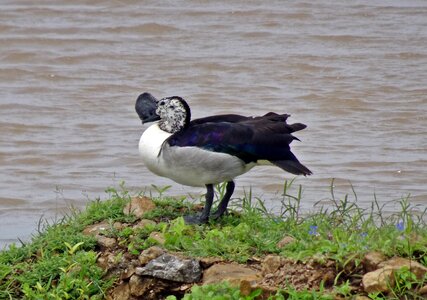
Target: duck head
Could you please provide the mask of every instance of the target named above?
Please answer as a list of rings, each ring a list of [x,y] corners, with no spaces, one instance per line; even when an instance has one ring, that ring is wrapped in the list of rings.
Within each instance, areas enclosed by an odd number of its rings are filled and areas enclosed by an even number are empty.
[[[145,92],[138,97],[135,106],[136,111],[143,124],[156,121],[159,121],[159,127],[163,130],[170,133],[174,133],[182,129],[187,127],[191,119],[191,113],[190,108],[186,101],[181,97],[175,96],[163,98],[159,100],[157,99],[149,93]]]
[[[138,97],[135,106],[136,111],[143,124],[160,120],[160,115],[156,114],[157,104],[159,101],[153,96],[149,93],[145,92]]]
[[[191,113],[190,108],[186,101],[182,98],[178,96],[173,96],[164,98],[158,101],[157,106],[156,113],[160,118],[159,126],[162,130],[170,133],[174,133],[179,131],[187,127],[190,122],[191,118]]]

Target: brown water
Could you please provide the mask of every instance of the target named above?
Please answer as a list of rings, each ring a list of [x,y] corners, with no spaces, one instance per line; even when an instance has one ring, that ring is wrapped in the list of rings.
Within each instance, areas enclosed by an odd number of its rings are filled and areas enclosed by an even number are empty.
[[[338,197],[351,192],[349,181],[355,187],[359,203],[368,207],[376,194],[378,200],[385,203],[411,193],[413,204],[427,205],[427,3],[423,1],[333,1],[223,1],[219,3],[204,1],[42,1],[40,5],[32,1],[2,0],[0,7],[0,246],[15,241],[17,237],[25,240],[36,228],[40,217],[59,218],[70,204],[81,208],[90,199],[105,198],[104,190],[124,180],[129,190],[136,191],[151,185],[174,185],[168,194],[204,193],[203,189],[187,188],[150,174],[143,166],[138,156],[137,144],[143,128],[134,111],[134,101],[140,92],[149,91],[158,97],[181,95],[189,101],[195,117],[219,113],[263,114],[269,111],[292,113],[291,121],[307,123],[308,128],[296,135],[303,141],[293,145],[294,152],[315,174],[295,181],[304,187],[304,209],[311,209],[316,201],[330,199],[329,186],[333,177]],[[274,168],[258,168],[238,179],[236,195],[242,195],[244,187],[252,186],[254,195],[267,200],[271,208],[277,205],[283,180],[291,177]]]

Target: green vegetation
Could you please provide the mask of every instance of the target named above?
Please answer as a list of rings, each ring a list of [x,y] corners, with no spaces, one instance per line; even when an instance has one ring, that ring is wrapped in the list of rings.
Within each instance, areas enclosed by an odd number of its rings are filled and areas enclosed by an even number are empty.
[[[233,287],[228,283],[224,282],[225,283],[207,285],[203,286],[198,286],[196,285],[192,287],[191,292],[183,297],[183,300],[202,300],[206,299],[217,300],[252,300],[256,298],[260,293],[257,291],[251,295],[245,297],[241,296],[239,288]],[[170,296],[165,299],[168,300],[175,300],[178,299],[174,296]]]
[[[0,299],[103,299],[118,277],[110,276],[96,264],[100,249],[94,237],[82,234],[84,227],[105,220],[111,225],[105,236],[116,238],[119,249],[120,256],[125,252],[137,257],[141,251],[159,243],[151,234],[157,232],[162,234],[165,241],[161,246],[170,251],[181,252],[188,256],[207,257],[220,257],[226,260],[246,263],[255,258],[273,254],[303,262],[314,260],[320,264],[333,260],[337,273],[332,289],[298,290],[290,285],[283,286],[269,299],[332,299],[336,297],[348,298],[355,293],[351,283],[360,279],[362,259],[367,252],[378,251],[389,257],[397,256],[411,259],[427,266],[427,227],[425,222],[426,210],[421,211],[418,207],[411,205],[409,196],[398,201],[401,209],[396,213],[387,215],[375,200],[369,209],[361,208],[347,196],[337,200],[331,187],[332,206],[319,208],[317,212],[305,214],[301,211],[301,187],[291,196],[292,182],[284,182],[281,213],[274,214],[267,210],[263,202],[253,197],[249,191],[242,199],[233,199],[234,208],[221,220],[200,226],[186,225],[181,215],[196,211],[201,206],[191,204],[184,198],[172,198],[164,195],[168,188],[153,187],[160,196],[153,199],[157,207],[144,215],[144,219],[150,219],[156,221],[141,228],[129,226],[115,227],[114,223],[135,224],[138,220],[135,216],[125,214],[122,210],[132,197],[122,184],[119,189],[108,188],[109,200],[103,201],[97,200],[90,202],[85,210],[81,212],[75,210],[56,224],[44,224],[30,242],[18,247],[14,245],[0,252]],[[372,299],[424,299],[415,292],[427,284],[427,276],[418,279],[408,268],[403,268],[394,274],[396,283],[388,294],[374,293],[367,295]],[[243,296],[238,288],[223,283],[213,285],[193,286],[183,299],[255,299],[262,291],[256,290],[249,295]],[[291,237],[292,241],[279,248],[276,244],[285,237]],[[219,199],[223,190],[220,186]],[[175,299],[173,295],[167,299]]]
[[[191,293],[184,295],[183,300],[203,300],[207,299],[214,300],[253,300],[262,294],[260,290],[256,290],[249,295],[245,296],[241,294],[239,288],[231,286],[228,282],[223,282],[223,283],[200,286],[195,285],[191,289]],[[285,290],[279,290],[276,294],[269,297],[269,300],[332,300],[334,299],[332,295],[323,294],[323,290],[317,291],[306,291],[308,290],[296,291],[293,287],[289,287]],[[176,296],[170,296],[165,299],[168,300],[176,300]]]
[[[96,249],[96,241],[93,237],[81,234],[85,226],[104,219],[115,220],[129,220],[129,216],[125,216],[122,211],[124,206],[128,199],[125,192],[120,197],[115,190],[110,189],[110,200],[102,202],[98,200],[90,203],[85,211],[81,213],[75,211],[70,215],[65,217],[56,224],[46,224],[39,230],[39,234],[33,238],[31,243],[24,244],[20,247],[13,245],[7,250],[0,252],[0,299],[15,299],[19,298],[36,299],[85,299],[89,297],[93,299],[104,299],[104,291],[113,285],[113,279],[103,279],[104,271],[96,265],[97,256]]]

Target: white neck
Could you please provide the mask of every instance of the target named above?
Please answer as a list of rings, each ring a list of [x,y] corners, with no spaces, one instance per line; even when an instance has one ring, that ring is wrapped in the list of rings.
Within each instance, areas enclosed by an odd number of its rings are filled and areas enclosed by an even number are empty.
[[[159,154],[161,150],[162,146],[164,142],[171,134],[160,129],[157,121],[156,123],[147,128],[142,135],[139,142],[139,152],[145,165],[146,165],[149,170],[156,174],[161,175],[158,168],[159,160]]]

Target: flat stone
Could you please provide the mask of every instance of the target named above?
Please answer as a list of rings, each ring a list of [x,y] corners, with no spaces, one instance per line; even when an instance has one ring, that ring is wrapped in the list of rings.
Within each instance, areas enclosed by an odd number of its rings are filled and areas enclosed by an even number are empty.
[[[177,282],[182,282],[186,283],[199,282],[202,272],[199,261],[192,259],[183,259],[173,255],[166,253],[150,261],[143,267],[136,268],[135,273],[139,275],[143,275],[150,276],[157,278],[169,280]]]
[[[141,219],[138,223],[133,226],[134,229],[140,229],[144,228],[148,225],[156,225],[156,222],[152,220],[146,219]]]
[[[161,248],[156,246],[154,246],[145,250],[139,255],[138,259],[142,266],[143,265],[147,264],[150,261],[156,258],[165,253],[164,249]]]
[[[96,235],[95,238],[97,240],[97,244],[101,246],[102,247],[107,248],[111,248],[115,246],[117,242],[115,238],[111,238],[100,235]]]
[[[224,259],[220,257],[200,257],[199,260],[202,267],[204,269],[208,268],[214,264],[220,263],[225,261],[224,260]]]
[[[117,221],[113,223],[113,228],[117,230],[121,230],[125,228],[126,226],[127,228],[127,225],[120,222],[117,222]]]
[[[131,296],[128,300],[144,299],[145,300],[153,300],[164,299],[164,297],[160,297],[160,295],[170,290],[176,289],[177,286],[181,284],[177,283],[174,283],[160,279],[156,278],[136,275],[134,275],[130,278],[129,283]]]
[[[394,272],[393,268],[389,267],[384,267],[365,274],[362,279],[363,286],[366,293],[385,292],[389,292],[391,288],[393,288],[395,283],[393,276]]]
[[[151,232],[149,236],[151,238],[158,242],[161,246],[162,245],[165,243],[165,238],[163,233],[159,232]]]
[[[419,292],[420,295],[427,295],[427,285],[424,285],[424,286],[420,288],[418,292]]]
[[[273,287],[260,285],[254,281],[250,282],[246,280],[242,280],[239,287],[241,296],[248,296],[253,292],[256,290],[261,289],[261,294],[255,299],[269,299],[272,295],[276,294],[278,289],[277,287]]]
[[[135,267],[133,266],[130,267],[124,270],[120,273],[120,279],[122,280],[126,280],[128,279],[135,274]]]
[[[375,270],[378,269],[378,265],[382,262],[386,260],[386,256],[380,252],[374,251],[373,251],[366,254],[365,255],[362,262],[365,270],[366,272],[370,272]]]
[[[124,207],[123,212],[123,213],[128,215],[132,214],[139,218],[143,216],[146,212],[148,212],[152,210],[156,207],[154,203],[150,198],[143,196],[139,196],[137,197],[133,197],[129,203]]]
[[[97,265],[104,270],[108,272],[113,272],[117,271],[117,267],[122,264],[126,263],[127,266],[127,262],[123,257],[120,259],[118,259],[117,253],[115,253],[107,251],[105,252],[101,251],[101,252],[97,260]]]
[[[106,298],[108,300],[129,300],[131,295],[130,290],[129,284],[127,283],[122,283],[114,288],[109,294]]]
[[[203,284],[209,284],[218,283],[223,281],[227,281],[233,285],[239,286],[242,281],[246,281],[250,282],[260,280],[261,276],[260,272],[250,268],[246,266],[233,263],[228,263],[226,264],[216,264],[212,266],[205,271],[203,275]]]
[[[88,235],[98,235],[106,232],[110,230],[111,229],[111,225],[107,221],[103,221],[92,225],[87,226],[83,231],[83,234]]]
[[[137,275],[132,275],[129,280],[130,292],[133,296],[143,296],[147,291],[150,287],[144,279]]]
[[[98,266],[104,270],[108,270],[109,266],[108,257],[109,256],[102,253],[100,253],[102,254],[98,257],[96,262]]]
[[[418,279],[422,279],[427,272],[427,268],[421,264],[415,261],[405,258],[399,257],[395,257],[393,258],[383,262],[378,265],[380,267],[389,267],[394,269],[395,270],[400,269],[404,267],[407,267],[411,272],[415,274]]]
[[[421,264],[415,261],[409,259],[398,257],[396,257],[391,259],[384,261],[378,264],[379,269],[365,274],[362,279],[363,284],[365,292],[369,293],[374,292],[389,292],[391,288],[395,286],[395,280],[393,275],[395,271],[400,269],[406,266],[411,272],[415,274],[418,279],[422,279],[427,272],[427,268]]]
[[[242,296],[249,296],[258,286],[256,283],[250,282],[246,280],[242,280],[240,283],[240,292]]]
[[[274,273],[282,266],[285,259],[285,258],[282,257],[277,255],[270,255],[266,256],[262,263],[262,273],[263,275],[271,273]]]

